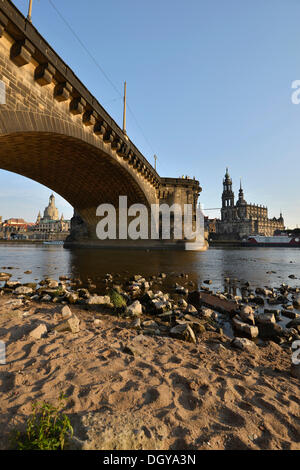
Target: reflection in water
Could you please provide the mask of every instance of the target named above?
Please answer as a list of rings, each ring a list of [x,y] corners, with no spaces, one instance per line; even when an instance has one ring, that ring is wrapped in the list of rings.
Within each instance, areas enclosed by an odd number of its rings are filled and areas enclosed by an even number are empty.
[[[66,249],[58,245],[28,245],[27,244],[0,244],[0,270],[5,272],[7,267],[14,267],[10,271],[13,279],[19,279],[26,283],[48,276],[58,279],[59,275],[67,275],[78,277],[85,281],[89,278],[98,285],[103,276],[108,273],[124,275],[141,274],[145,276],[156,275],[161,272],[179,274],[184,272],[189,274],[189,278],[198,284],[209,278],[213,281],[213,287],[221,290],[226,289],[235,296],[241,283],[249,281],[252,287],[259,286],[277,286],[284,282],[288,282],[291,286],[300,285],[299,279],[294,280],[287,278],[291,273],[300,279],[300,248],[211,248],[205,253],[170,251],[159,251],[84,249]],[[225,278],[236,279],[233,283],[224,282]],[[29,275],[25,275],[24,271],[29,270],[33,272]]]

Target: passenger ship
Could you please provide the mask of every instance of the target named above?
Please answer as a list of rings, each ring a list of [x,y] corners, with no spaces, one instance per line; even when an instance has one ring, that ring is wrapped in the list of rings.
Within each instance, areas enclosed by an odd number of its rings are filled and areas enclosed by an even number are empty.
[[[285,235],[269,236],[256,235],[254,236],[249,236],[247,240],[243,240],[243,244],[246,246],[253,246],[274,247],[300,247],[300,238],[298,237]]]

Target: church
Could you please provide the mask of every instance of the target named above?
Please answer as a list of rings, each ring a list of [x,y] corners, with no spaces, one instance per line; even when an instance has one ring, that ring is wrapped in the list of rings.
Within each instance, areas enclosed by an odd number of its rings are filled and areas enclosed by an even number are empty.
[[[63,213],[59,219],[59,214],[58,210],[55,205],[55,198],[53,194],[51,194],[48,205],[45,209],[42,218],[40,211],[33,229],[36,232],[47,234],[53,234],[57,233],[64,234],[64,239],[67,233],[68,234],[70,230],[70,221],[64,219]]]
[[[239,196],[235,205],[235,198],[232,186],[232,181],[227,168],[223,183],[222,203],[221,214],[221,220],[216,220],[216,233],[219,235],[218,238],[229,239],[241,239],[253,235],[273,236],[275,231],[285,230],[284,221],[281,213],[279,218],[268,219],[268,208],[262,205],[248,204],[245,199],[242,185],[240,183]]]

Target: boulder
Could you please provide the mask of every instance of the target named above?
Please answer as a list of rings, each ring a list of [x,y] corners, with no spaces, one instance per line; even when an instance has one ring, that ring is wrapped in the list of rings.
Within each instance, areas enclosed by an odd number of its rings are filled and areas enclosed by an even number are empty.
[[[50,279],[49,282],[47,282],[48,287],[51,288],[58,288],[59,284],[58,281]]]
[[[128,306],[127,310],[129,314],[133,316],[137,316],[137,317],[141,315],[142,313],[142,307],[141,303],[137,300],[132,303],[132,304]]]
[[[255,317],[256,323],[261,324],[267,324],[271,323],[275,324],[276,322],[275,315],[272,313],[265,313],[263,314],[257,314]]]
[[[182,324],[179,324],[173,327],[170,331],[170,335],[176,338],[189,342],[196,344],[197,341],[193,329],[186,323]]]
[[[300,296],[298,296],[294,298],[293,303],[294,307],[296,308],[300,308]]]
[[[242,332],[248,335],[252,338],[256,338],[259,334],[259,331],[257,327],[243,322],[239,316],[235,316],[232,321],[233,321],[234,326],[237,330]]]
[[[240,309],[239,315],[243,321],[253,324],[251,325],[255,325],[254,312],[252,307],[250,306],[242,306],[241,311]]]
[[[69,318],[64,321],[55,327],[55,330],[59,332],[69,331],[73,333],[78,333],[80,330],[80,321],[76,315],[71,315],[73,316]]]
[[[267,323],[263,324],[259,324],[259,334],[262,338],[267,339],[272,339],[276,340],[278,338],[283,337],[285,336],[285,332],[283,328],[279,325],[275,323]]]
[[[35,339],[40,339],[47,334],[47,326],[44,324],[40,324],[39,326],[32,330],[29,334],[29,336]]]
[[[287,323],[286,327],[289,328],[298,328],[296,327],[300,326],[300,318],[297,318]]]
[[[33,293],[33,289],[30,287],[23,286],[19,286],[14,290],[14,294],[21,295],[28,295]]]
[[[242,350],[250,351],[256,348],[256,344],[252,341],[246,338],[237,337],[233,339],[231,343],[232,347]]]
[[[12,275],[8,273],[1,272],[0,275],[0,281],[8,281]]]
[[[95,295],[90,297],[84,302],[88,305],[109,305],[111,302],[111,300],[109,296],[101,296]]]
[[[188,304],[185,310],[185,313],[190,314],[196,314],[198,313],[197,309],[193,306],[194,305]]]
[[[142,323],[142,326],[148,328],[158,328],[158,324],[153,320],[147,320]]]
[[[210,319],[215,321],[217,318],[217,314],[211,309],[204,307],[203,306],[201,310],[203,318]]]
[[[5,306],[15,309],[13,308],[17,308],[23,305],[23,300],[21,299],[11,299],[6,302],[5,301]]]
[[[70,318],[72,316],[72,312],[68,306],[66,305],[62,307],[60,312],[64,320],[65,319]]]

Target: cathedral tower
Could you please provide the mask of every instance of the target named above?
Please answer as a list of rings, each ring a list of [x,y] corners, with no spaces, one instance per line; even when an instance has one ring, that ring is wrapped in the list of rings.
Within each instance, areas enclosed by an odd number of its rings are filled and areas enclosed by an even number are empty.
[[[223,221],[228,220],[232,220],[233,218],[235,209],[234,204],[234,193],[232,189],[232,180],[229,174],[228,169],[227,167],[226,170],[225,176],[223,182],[222,204],[221,215],[222,213],[222,219]]]

